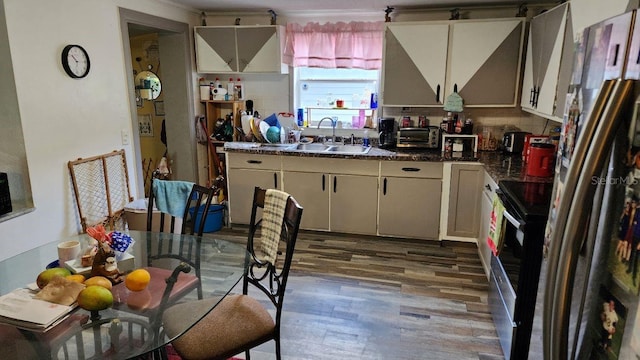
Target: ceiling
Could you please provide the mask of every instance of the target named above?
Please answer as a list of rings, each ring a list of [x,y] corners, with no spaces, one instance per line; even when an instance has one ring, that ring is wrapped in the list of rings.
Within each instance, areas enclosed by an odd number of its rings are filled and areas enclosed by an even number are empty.
[[[488,1],[478,0],[369,0],[267,0],[260,1],[252,0],[168,0],[172,2],[177,3],[190,8],[208,13],[213,12],[255,12],[273,10],[278,14],[305,12],[321,12],[368,11],[376,9],[382,11],[389,6],[395,9],[419,9],[438,8],[479,7],[531,4],[546,4],[564,2],[555,0],[492,0]]]

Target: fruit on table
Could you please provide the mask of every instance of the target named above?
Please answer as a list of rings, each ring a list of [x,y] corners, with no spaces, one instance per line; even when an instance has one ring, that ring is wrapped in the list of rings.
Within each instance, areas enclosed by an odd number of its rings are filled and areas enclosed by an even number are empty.
[[[45,287],[54,276],[60,276],[65,277],[71,274],[69,270],[65,268],[55,267],[57,268],[53,268],[47,269],[41,272],[37,277],[36,282],[37,286],[41,289]]]
[[[93,276],[83,282],[87,286],[100,286],[109,290],[112,288],[112,284],[110,280],[108,278],[101,276]]]
[[[79,293],[77,298],[77,302],[80,307],[86,310],[93,311],[103,310],[109,307],[113,304],[113,295],[110,290],[104,287],[95,285],[88,286]]]
[[[73,274],[71,275],[67,275],[65,278],[68,280],[79,283],[83,284],[85,280],[85,276],[80,274]]]
[[[149,283],[151,278],[150,274],[147,270],[143,269],[136,269],[127,275],[125,279],[125,285],[129,290],[134,291],[140,291],[145,289]]]

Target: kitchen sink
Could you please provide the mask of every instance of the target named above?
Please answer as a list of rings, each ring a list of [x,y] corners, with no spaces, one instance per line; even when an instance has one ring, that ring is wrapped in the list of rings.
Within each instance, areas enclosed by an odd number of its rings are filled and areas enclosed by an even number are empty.
[[[368,153],[371,148],[370,146],[365,147],[361,145],[337,145],[335,146],[330,146],[327,151],[329,152],[336,153],[341,153],[360,154],[364,154]]]
[[[298,150],[306,151],[321,152],[326,150],[331,147],[326,145],[318,143],[313,143],[309,144],[298,144],[295,149]]]

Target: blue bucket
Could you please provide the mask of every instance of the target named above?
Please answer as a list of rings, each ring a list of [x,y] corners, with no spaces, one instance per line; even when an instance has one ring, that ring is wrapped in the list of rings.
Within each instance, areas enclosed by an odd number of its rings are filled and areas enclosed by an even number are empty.
[[[204,228],[203,232],[213,232],[218,231],[222,228],[223,224],[224,205],[211,204],[209,208],[208,214],[205,221]],[[196,230],[199,228],[202,216],[204,212],[204,205],[198,206],[198,212],[196,216],[195,222],[195,226]],[[190,215],[193,216],[196,208],[190,208],[189,211]]]

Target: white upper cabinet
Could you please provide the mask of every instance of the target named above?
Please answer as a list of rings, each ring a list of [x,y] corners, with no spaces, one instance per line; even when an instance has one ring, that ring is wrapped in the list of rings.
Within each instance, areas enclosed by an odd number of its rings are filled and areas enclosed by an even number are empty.
[[[519,80],[521,52],[524,35],[524,20],[520,18],[511,19],[494,19],[487,21],[466,21],[456,22],[451,25],[450,49],[447,87],[445,94],[449,95],[456,90],[463,99],[465,106],[499,106],[512,107],[516,106]]]
[[[197,72],[202,73],[288,73],[288,66],[282,63],[282,48],[284,32],[283,26],[214,26],[194,27]]]
[[[573,65],[573,27],[568,13],[570,4],[565,3],[537,16],[532,19],[530,27],[522,89],[521,104],[523,110],[551,119],[562,121],[565,100],[571,75],[571,69]]]
[[[383,65],[383,105],[410,106],[437,106],[443,103],[446,72],[448,36],[449,28],[448,23],[409,22],[405,23],[390,23],[386,26]]]
[[[491,106],[514,107],[517,103],[520,63],[524,33],[524,19],[518,18],[471,20],[428,22],[388,23],[385,33],[385,46],[383,62],[383,86],[382,101],[384,106],[442,106],[447,97],[456,90],[464,100],[465,106]]]

